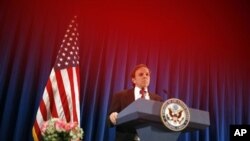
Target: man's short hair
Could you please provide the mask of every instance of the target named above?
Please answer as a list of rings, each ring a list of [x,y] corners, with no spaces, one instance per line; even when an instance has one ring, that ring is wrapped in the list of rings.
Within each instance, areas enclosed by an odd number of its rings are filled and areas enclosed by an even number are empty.
[[[149,71],[150,73],[150,69],[147,67],[148,66],[144,64],[140,64],[136,66],[135,67],[132,71],[130,75],[132,79],[133,78],[135,77],[135,72],[139,69],[143,67],[147,68]]]

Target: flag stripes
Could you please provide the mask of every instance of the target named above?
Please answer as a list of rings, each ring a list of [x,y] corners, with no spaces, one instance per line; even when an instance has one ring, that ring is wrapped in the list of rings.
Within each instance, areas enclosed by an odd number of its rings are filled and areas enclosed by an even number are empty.
[[[79,68],[77,68],[73,67],[73,68],[66,69],[55,72],[54,69],[52,70],[50,79],[49,79],[44,92],[43,95],[42,101],[40,103],[39,109],[37,113],[36,119],[37,119],[34,126],[35,126],[36,131],[40,132],[41,126],[43,122],[48,120],[51,116],[54,117],[59,117],[68,121],[77,121],[80,125],[80,121],[79,119],[80,115],[80,111],[77,107],[78,104],[79,106],[79,76]],[[57,89],[60,91],[55,91],[53,90]],[[40,136],[40,133],[36,135]],[[66,94],[69,93],[68,95]],[[41,122],[36,122],[39,121]]]

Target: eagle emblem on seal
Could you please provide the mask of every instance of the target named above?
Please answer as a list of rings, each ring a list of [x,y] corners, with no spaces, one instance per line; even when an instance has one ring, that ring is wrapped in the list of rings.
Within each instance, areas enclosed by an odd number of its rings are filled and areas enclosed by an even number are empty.
[[[183,110],[176,110],[176,111],[172,109],[174,108],[168,108],[169,112],[169,115],[165,115],[167,116],[169,120],[171,120],[175,123],[179,123],[180,125],[181,121],[183,121],[184,117],[182,117],[182,114]]]

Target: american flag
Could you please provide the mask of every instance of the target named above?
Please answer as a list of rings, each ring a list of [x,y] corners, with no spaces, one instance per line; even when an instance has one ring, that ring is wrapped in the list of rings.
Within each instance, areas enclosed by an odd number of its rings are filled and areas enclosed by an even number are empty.
[[[76,21],[76,15],[73,20],[72,19],[70,23],[63,38],[56,60],[55,64],[52,69],[50,75],[43,93],[43,96],[38,109],[35,122],[34,123],[32,131],[33,137],[35,141],[39,141],[41,138],[41,127],[43,123],[53,117],[64,119],[68,122],[73,121],[77,122],[80,126],[80,117],[79,94],[79,88],[80,84],[79,77],[79,43],[78,39],[79,37],[78,28],[78,24]]]

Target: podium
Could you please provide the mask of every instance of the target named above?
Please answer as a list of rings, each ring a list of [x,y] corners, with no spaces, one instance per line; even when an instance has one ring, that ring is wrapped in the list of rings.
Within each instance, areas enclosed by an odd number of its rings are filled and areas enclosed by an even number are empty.
[[[136,129],[136,131],[139,137],[140,137],[140,141],[155,141],[153,140],[162,141],[177,141],[179,136],[181,133],[193,131],[200,130],[204,129],[210,125],[209,113],[206,111],[204,111],[196,109],[188,108],[190,113],[190,119],[189,123],[185,129],[181,131],[174,131],[170,130],[166,127],[164,125],[161,120],[160,113],[163,102],[156,101],[150,100],[138,99],[129,105],[118,114],[117,125],[118,126],[125,126],[125,128],[132,129]]]

